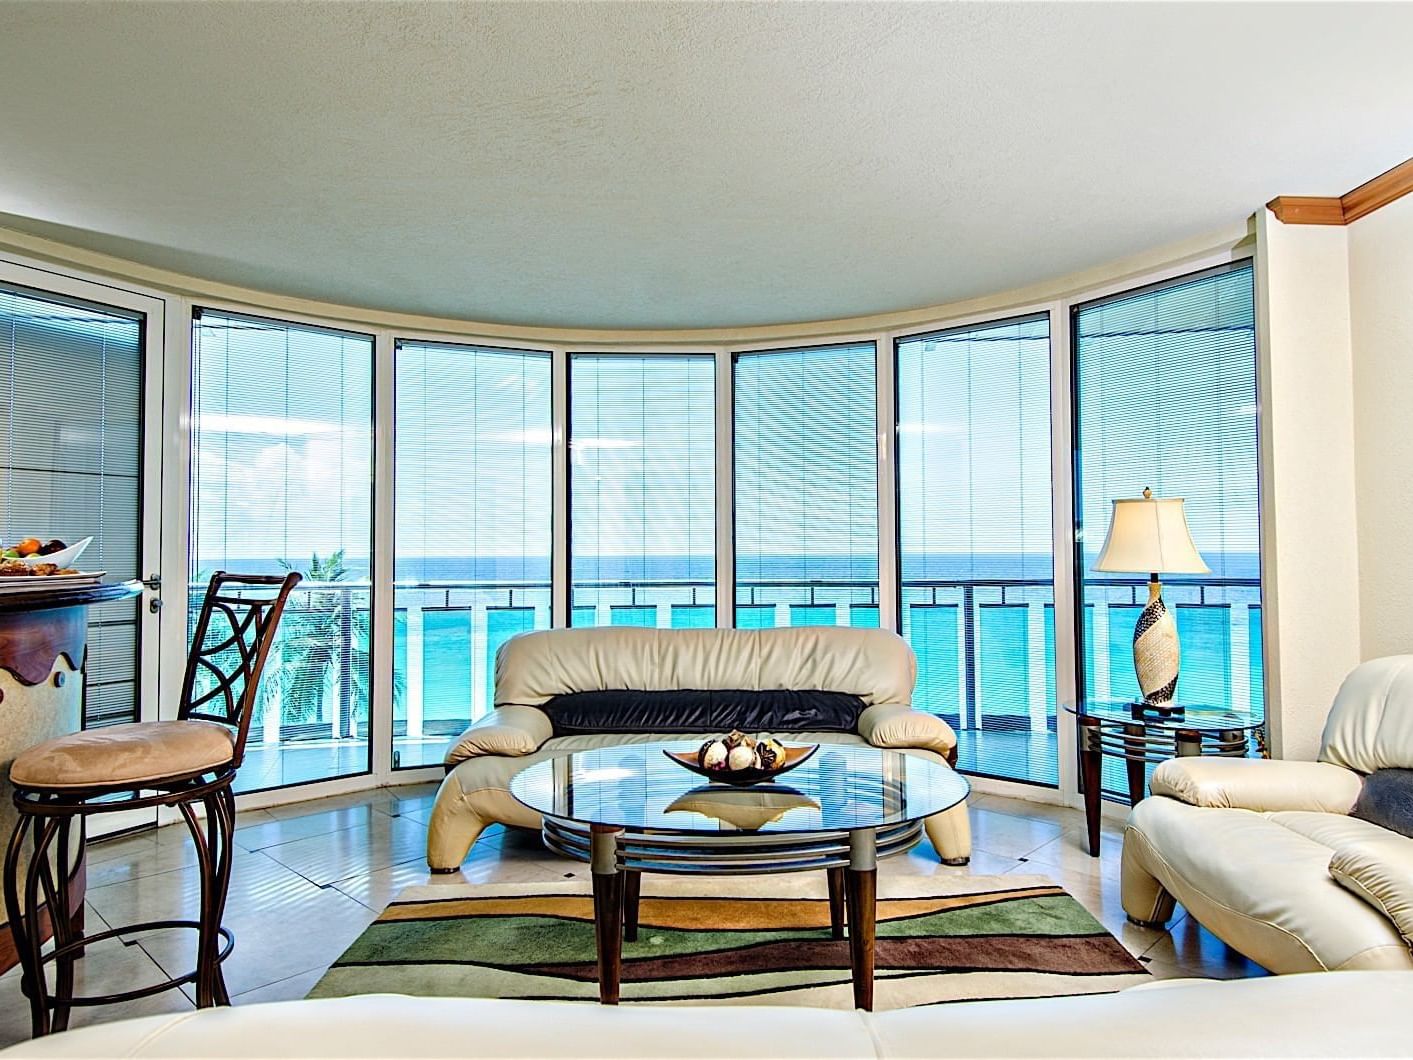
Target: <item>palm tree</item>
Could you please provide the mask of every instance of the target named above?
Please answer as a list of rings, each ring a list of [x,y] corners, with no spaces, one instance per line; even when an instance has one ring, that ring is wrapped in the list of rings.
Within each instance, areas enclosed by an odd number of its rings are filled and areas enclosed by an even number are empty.
[[[369,610],[353,608],[351,592],[316,588],[307,593],[301,604],[287,613],[280,633],[280,663],[274,675],[282,699],[282,722],[298,724],[318,723],[327,694],[334,691],[339,698],[334,737],[357,736],[360,725],[366,730],[370,699]],[[348,575],[343,549],[322,558],[315,552],[307,568],[299,572],[314,585],[342,582]],[[400,674],[394,676],[393,701],[401,700],[404,680]],[[287,570],[299,569],[283,558],[279,563]]]

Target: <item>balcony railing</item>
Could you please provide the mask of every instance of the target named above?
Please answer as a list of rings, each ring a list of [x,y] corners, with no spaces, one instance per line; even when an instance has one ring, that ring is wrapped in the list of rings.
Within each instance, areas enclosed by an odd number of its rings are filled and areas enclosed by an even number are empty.
[[[901,628],[920,659],[916,706],[943,715],[960,732],[990,739],[994,748],[1020,740],[1045,745],[1025,748],[1024,756],[1052,759],[1056,716],[1053,589],[1048,577],[905,580],[901,586]],[[402,581],[395,583],[394,733],[404,765],[438,761],[446,740],[490,708],[496,650],[509,636],[550,625],[549,582]],[[289,741],[366,739],[370,583],[362,582],[302,583],[290,601],[252,741],[269,746]],[[1259,582],[1252,578],[1174,579],[1165,585],[1165,599],[1174,608],[1183,638],[1183,698],[1262,712]],[[572,624],[696,628],[716,625],[714,586],[709,581],[584,581],[574,585]],[[742,627],[819,625],[878,626],[878,585],[859,581],[757,581],[736,586],[736,621]],[[1135,694],[1129,646],[1133,622],[1146,598],[1146,581],[1138,578],[1089,581],[1084,585],[1085,686],[1092,697],[1123,698]],[[1006,765],[1002,776],[1030,766]]]

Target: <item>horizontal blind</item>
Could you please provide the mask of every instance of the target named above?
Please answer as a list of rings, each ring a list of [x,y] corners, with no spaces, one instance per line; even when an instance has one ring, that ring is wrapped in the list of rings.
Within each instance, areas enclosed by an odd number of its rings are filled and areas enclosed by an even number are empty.
[[[1260,582],[1255,315],[1252,266],[1244,261],[1076,307],[1073,320],[1076,382],[1077,508],[1084,618],[1084,686],[1091,698],[1130,699],[1138,694],[1129,647],[1136,610],[1146,599],[1146,576],[1099,574],[1092,570],[1104,542],[1114,498],[1139,496],[1146,486],[1158,497],[1183,497],[1194,541],[1212,574],[1164,578],[1165,600],[1175,611],[1184,650],[1177,699],[1264,715],[1264,694],[1259,668],[1251,665],[1252,617],[1259,616]],[[1124,791],[1123,778],[1106,774],[1105,787]]]
[[[697,627],[714,625],[715,467],[715,364],[712,355],[644,355],[574,354],[570,362],[570,544],[573,624]]]
[[[250,733],[255,753],[248,756],[237,785],[245,791],[366,771],[370,673],[369,660],[371,541],[373,339],[369,336],[209,310],[197,310],[193,324],[192,502],[190,566],[194,604],[214,570],[276,574],[291,568],[306,576],[287,608],[263,686],[261,708]],[[354,741],[338,752],[324,744],[331,739]]]
[[[72,543],[91,535],[95,538],[78,563],[83,570],[104,570],[113,579],[139,578],[143,316],[129,311],[75,301],[27,289],[0,287],[0,430],[5,450],[0,455],[0,539],[9,546],[28,536]],[[129,599],[91,608],[84,721],[87,727],[137,720],[137,604]]]
[[[961,733],[959,766],[969,772],[1054,786],[1058,783],[1053,690],[1053,539],[1051,509],[1050,350],[1048,314],[914,336],[897,342],[897,459],[902,631],[918,656],[919,674],[914,706],[944,716]]]
[[[397,621],[394,739],[397,766],[406,768],[441,763],[448,741],[490,708],[495,651],[515,633],[549,626],[552,531],[550,354],[544,352],[403,340],[396,346],[395,461],[395,602]]]
[[[866,625],[870,616],[867,607],[854,612],[852,604],[876,604],[878,588],[876,393],[875,347],[872,342],[737,354],[734,367],[734,421],[736,602],[738,625],[849,624],[855,614]]]

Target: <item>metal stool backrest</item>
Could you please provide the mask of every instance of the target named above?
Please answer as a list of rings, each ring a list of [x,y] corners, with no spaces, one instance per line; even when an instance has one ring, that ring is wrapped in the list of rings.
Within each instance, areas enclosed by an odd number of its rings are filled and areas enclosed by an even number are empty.
[[[234,767],[241,764],[260,686],[261,676],[290,592],[302,577],[298,572],[285,575],[245,575],[217,572],[212,576],[194,629],[177,718],[215,721],[235,728]]]

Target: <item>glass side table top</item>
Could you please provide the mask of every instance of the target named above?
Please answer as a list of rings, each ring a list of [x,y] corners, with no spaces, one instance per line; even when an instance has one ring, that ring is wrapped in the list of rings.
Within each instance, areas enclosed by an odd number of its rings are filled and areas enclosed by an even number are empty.
[[[521,803],[547,816],[632,830],[685,834],[745,832],[801,833],[876,828],[917,820],[956,806],[969,794],[968,782],[945,765],[920,757],[864,745],[823,743],[809,760],[776,780],[745,787],[711,783],[669,760],[663,751],[696,751],[702,742],[695,740],[604,747],[568,753],[533,765],[513,777],[509,789]]]
[[[1232,731],[1258,728],[1264,724],[1262,720],[1249,714],[1203,705],[1172,704],[1182,712],[1165,715],[1143,710],[1143,704],[1124,700],[1083,700],[1076,702],[1065,702],[1062,707],[1069,713],[1096,719],[1102,723],[1121,724],[1139,723],[1153,729],[1200,731]]]

